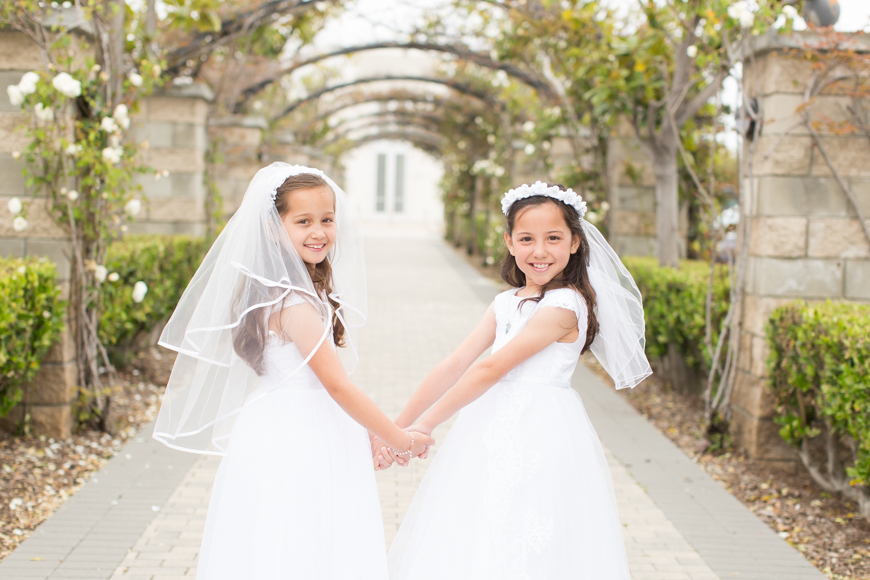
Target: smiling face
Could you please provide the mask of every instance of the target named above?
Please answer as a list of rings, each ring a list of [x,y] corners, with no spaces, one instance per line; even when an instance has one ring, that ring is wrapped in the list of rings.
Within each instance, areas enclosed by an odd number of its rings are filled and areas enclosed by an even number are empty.
[[[323,261],[334,245],[337,234],[335,220],[335,195],[329,187],[315,187],[288,192],[287,209],[281,218],[292,244],[305,263],[315,265]]]
[[[571,232],[560,208],[556,204],[560,202],[546,202],[521,209],[515,219],[513,230],[510,234],[505,233],[505,240],[511,254],[515,257],[517,265],[526,277],[526,286],[533,293],[562,273],[567,266],[571,255],[577,252],[581,240]]]

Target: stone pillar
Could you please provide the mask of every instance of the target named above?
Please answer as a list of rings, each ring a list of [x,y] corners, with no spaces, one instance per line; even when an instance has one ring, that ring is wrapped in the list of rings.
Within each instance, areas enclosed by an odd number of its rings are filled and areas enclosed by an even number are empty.
[[[609,189],[608,195],[610,206],[608,216],[610,244],[619,255],[655,255],[657,251],[656,228],[655,178],[651,162],[628,122],[622,121],[614,129],[609,138],[607,161],[608,165]]]
[[[801,120],[798,109],[804,105],[803,94],[813,75],[812,63],[786,50],[812,38],[807,34],[788,37],[761,37],[755,45],[755,53],[744,66],[748,95],[761,101],[764,123],[754,156],[754,174],[741,189],[743,219],[751,220],[737,378],[732,398],[732,429],[736,442],[755,459],[779,463],[795,461],[795,451],[780,438],[774,416],[773,395],[766,381],[766,357],[765,324],[774,309],[795,299],[870,301],[870,248],[855,212],[805,127],[785,132]],[[827,91],[810,108],[825,148],[839,173],[854,193],[865,216],[870,216],[870,151],[866,136],[837,134],[826,129],[828,123],[842,121],[846,97]]]
[[[22,151],[29,145],[24,134],[17,129],[29,120],[19,107],[13,107],[7,98],[6,87],[18,83],[25,72],[42,69],[43,63],[38,47],[23,34],[7,30],[0,30],[0,255],[17,257],[34,256],[47,257],[56,264],[64,300],[69,298],[70,262],[71,248],[67,234],[53,222],[45,199],[33,198],[26,189],[22,174],[23,162],[14,159],[13,153]],[[59,438],[69,437],[73,425],[71,403],[75,398],[77,382],[77,369],[75,359],[75,347],[67,315],[66,327],[59,341],[47,354],[34,381],[26,387],[31,404],[31,424],[34,433]],[[16,233],[12,227],[13,216],[7,211],[7,202],[13,197],[19,197],[28,207],[28,230]],[[19,404],[0,424],[4,429],[14,429],[23,418],[23,408]]]
[[[214,179],[223,201],[223,212],[225,220],[238,209],[248,185],[254,175],[264,164],[262,146],[264,133],[268,128],[268,122],[262,117],[235,116],[209,120],[209,139],[219,161],[213,164]]]
[[[135,223],[130,225],[130,233],[187,234],[197,236],[204,236],[206,227],[204,178],[208,145],[207,122],[210,105],[214,98],[211,90],[202,83],[172,87],[141,100],[139,112],[132,116],[132,136],[137,142],[148,141],[148,147],[142,154],[142,162],[159,173],[137,176],[146,198],[143,213]]]

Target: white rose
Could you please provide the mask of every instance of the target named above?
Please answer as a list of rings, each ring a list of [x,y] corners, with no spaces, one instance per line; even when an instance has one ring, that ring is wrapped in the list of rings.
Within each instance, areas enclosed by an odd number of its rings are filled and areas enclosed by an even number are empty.
[[[134,217],[140,213],[142,204],[140,200],[136,199],[132,199],[126,203],[124,207],[124,210],[129,216]]]
[[[54,119],[54,115],[53,111],[50,107],[46,107],[41,103],[37,103],[34,107],[34,111],[36,116],[39,121],[45,123],[52,122]]]
[[[22,105],[24,101],[24,95],[19,86],[15,85],[11,85],[6,88],[11,105],[15,107],[18,107]]]
[[[130,83],[135,87],[140,87],[143,83],[143,77],[135,72],[130,72],[129,77]]]
[[[17,216],[13,221],[13,229],[17,232],[21,232],[27,229],[29,225],[27,220],[21,216]]]
[[[76,190],[72,190],[67,193],[67,198],[71,201],[75,201],[78,199],[79,195],[77,191]]]
[[[783,7],[782,13],[786,18],[794,20],[798,17],[798,12],[794,6],[788,5]]]
[[[108,275],[108,271],[106,267],[102,265],[97,265],[95,268],[95,279],[101,283],[105,281]]]
[[[118,281],[120,277],[118,273],[116,272],[112,272],[107,276],[108,281],[112,282],[116,282]]]
[[[71,156],[75,156],[80,153],[82,149],[81,145],[72,143],[67,146],[65,150],[67,154]]]
[[[748,10],[747,4],[745,0],[740,0],[730,5],[727,10],[729,17],[736,20],[740,18],[740,15],[744,12]]]
[[[9,212],[14,215],[18,215],[23,210],[23,205],[20,199],[16,197],[14,197],[9,200],[8,205]]]
[[[100,129],[108,133],[113,133],[118,131],[118,126],[115,120],[111,117],[104,117],[101,122]]]
[[[524,132],[529,133],[533,132],[535,128],[535,123],[532,121],[527,121],[523,124],[523,128],[522,126]]]
[[[81,95],[81,82],[75,79],[67,73],[63,72],[56,75],[52,81],[52,86],[62,94],[69,98],[74,98]]]
[[[11,155],[12,155],[13,159],[17,160],[20,159],[21,155],[22,154],[18,151],[13,151]]]
[[[128,114],[128,109],[126,105],[120,103],[115,109],[113,115],[114,120],[119,126],[125,130],[129,128],[130,124],[130,120]]]
[[[524,148],[524,153],[529,156],[530,156],[534,154],[536,150],[536,148],[534,144],[528,143]]]
[[[23,275],[24,274],[26,273],[26,266],[22,265],[17,270],[18,273]],[[11,505],[10,503],[10,507],[12,507]],[[11,509],[15,509],[14,507]],[[14,499],[13,502],[15,501]]]
[[[107,162],[114,165],[118,163],[121,159],[123,152],[122,148],[118,147],[109,147],[102,150],[102,159]]]
[[[18,87],[22,93],[25,96],[36,92],[37,84],[40,78],[38,74],[32,71],[24,74],[18,85]]]
[[[698,52],[697,46],[693,45],[691,45],[687,47],[686,52],[688,57],[693,59],[697,56]]]
[[[152,70],[152,73],[155,78],[160,76],[162,74],[162,70],[160,66],[159,65],[155,65]]]
[[[148,291],[147,285],[142,281],[137,281],[134,286],[132,298],[135,303],[141,303],[144,299]]]
[[[742,28],[747,29],[752,27],[754,23],[754,19],[755,15],[751,12],[747,10],[747,11],[741,14],[739,18],[739,21]]]

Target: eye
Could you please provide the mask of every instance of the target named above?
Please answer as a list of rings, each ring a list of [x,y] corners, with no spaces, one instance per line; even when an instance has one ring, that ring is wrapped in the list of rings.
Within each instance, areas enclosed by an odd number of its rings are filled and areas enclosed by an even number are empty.
[[[557,235],[552,235],[548,238],[552,241],[557,241],[561,239],[561,237]]]
[[[334,221],[334,219],[332,218],[324,218],[323,221],[325,223],[333,223]]]
[[[300,219],[297,223],[301,225],[307,225],[309,222],[310,221],[306,218],[302,218],[304,219]]]
[[[531,237],[527,236],[524,236],[519,239],[520,242],[526,242],[531,241]]]

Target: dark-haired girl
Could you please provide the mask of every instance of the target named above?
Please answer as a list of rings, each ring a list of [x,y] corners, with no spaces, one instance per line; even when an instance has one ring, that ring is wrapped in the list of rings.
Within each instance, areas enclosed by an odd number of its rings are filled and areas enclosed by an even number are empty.
[[[600,234],[582,219],[586,204],[573,191],[539,182],[509,191],[502,203],[507,219],[505,239],[509,253],[502,268],[502,278],[514,288],[497,296],[475,331],[424,380],[396,421],[426,433],[462,410],[421,485],[389,553],[390,580],[570,580],[629,580],[629,572],[610,474],[601,444],[570,381],[580,354],[591,349],[621,387],[632,387],[650,373],[643,351],[643,321],[639,295],[630,276]],[[490,346],[493,354],[475,364],[478,357]],[[386,463],[398,459],[387,453]]]

